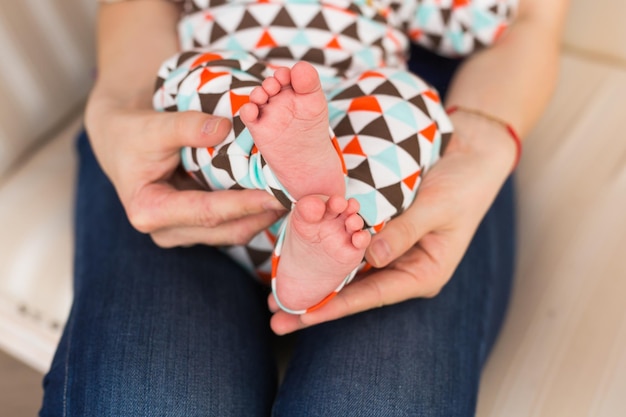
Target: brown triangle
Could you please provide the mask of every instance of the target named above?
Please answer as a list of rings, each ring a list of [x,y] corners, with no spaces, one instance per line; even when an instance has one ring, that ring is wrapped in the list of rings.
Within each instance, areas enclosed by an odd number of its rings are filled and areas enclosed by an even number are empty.
[[[381,138],[391,138],[393,137],[383,116],[377,118],[363,128],[358,134],[362,135],[366,135]]]
[[[360,39],[358,33],[357,23],[355,22],[344,29],[341,34],[344,36],[351,37],[351,38],[359,40]]]
[[[410,99],[409,102],[410,103],[418,108],[429,118],[431,118],[431,116],[429,112],[426,104],[421,94]]]
[[[255,268],[260,266],[271,258],[273,252],[269,251],[265,251],[252,248],[248,245],[249,246],[245,246],[246,252],[248,256]]]
[[[371,175],[371,171],[369,163],[366,158],[361,164],[350,170],[349,170],[348,174],[349,178],[356,179],[361,181],[373,187],[375,187],[374,181]]]
[[[349,87],[337,95],[333,97],[333,100],[337,100],[348,99],[358,97],[365,95],[365,94],[358,85],[354,85],[354,86]]]
[[[290,50],[287,46],[281,46],[283,47],[279,47],[273,48],[271,49],[266,56],[266,58],[283,58],[294,59],[293,55]]]
[[[306,28],[311,28],[320,29],[326,31],[330,31],[330,29],[327,24],[324,16],[322,12],[319,12],[309,23]]]
[[[415,160],[419,164],[421,156],[421,152],[420,148],[417,134],[414,134],[409,137],[405,139],[398,142],[396,145],[408,153],[414,161]]]
[[[354,129],[350,121],[348,116],[344,116],[339,123],[333,126],[333,130],[336,136],[337,137],[350,136],[354,136]]]
[[[236,30],[237,31],[250,28],[260,27],[261,25],[254,17],[249,11],[246,11],[243,16],[239,25]]]
[[[286,27],[293,28],[297,27],[296,23],[293,20],[290,15],[284,7],[282,7],[270,25],[272,27]]]
[[[228,34],[226,30],[223,29],[220,25],[215,22],[214,22],[211,30],[210,39],[210,43],[213,43],[220,39]]]
[[[441,15],[443,22],[445,26],[448,26],[452,12],[452,10],[450,9],[442,9],[441,11]]]
[[[322,50],[318,48],[312,48],[299,59],[305,61],[312,63],[325,64],[325,58],[324,54]]]
[[[213,159],[211,161],[211,165],[216,168],[225,170],[234,182],[235,180],[232,174],[232,172],[229,155],[227,153],[228,148],[231,144],[227,144],[220,148],[218,152],[213,155]]]
[[[390,82],[386,81],[380,85],[374,90],[370,93],[373,95],[389,95],[395,97],[402,97],[402,96],[395,86]]]
[[[404,195],[402,191],[402,187],[400,183],[396,183],[389,186],[381,188],[377,188],[377,191],[385,197],[389,202],[393,206],[398,210],[402,210],[402,205],[404,201]]]
[[[213,114],[217,105],[219,101],[222,97],[224,93],[204,93],[202,94],[198,94],[200,100],[200,104],[202,111],[206,113]]]

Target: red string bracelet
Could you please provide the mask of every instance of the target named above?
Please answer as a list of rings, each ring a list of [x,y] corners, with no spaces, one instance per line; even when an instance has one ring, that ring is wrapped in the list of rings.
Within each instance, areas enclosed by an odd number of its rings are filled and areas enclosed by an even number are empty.
[[[476,115],[496,123],[504,127],[507,131],[514,142],[516,147],[516,154],[515,158],[511,172],[515,171],[519,163],[521,157],[522,149],[522,144],[519,136],[515,130],[510,124],[503,120],[497,117],[479,110],[462,106],[452,106],[446,109],[447,114],[450,115],[458,111]]]

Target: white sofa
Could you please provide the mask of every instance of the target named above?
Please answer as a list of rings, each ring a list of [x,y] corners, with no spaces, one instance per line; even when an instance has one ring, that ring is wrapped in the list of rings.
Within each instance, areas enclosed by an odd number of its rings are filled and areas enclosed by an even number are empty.
[[[514,296],[505,328],[488,363],[480,391],[478,416],[485,417],[626,416],[626,214],[626,23],[626,3],[609,0],[573,0],[563,48],[560,83],[552,104],[527,142],[517,177],[519,189],[519,258]],[[93,24],[95,0],[0,0],[0,48],[4,53],[0,65],[0,331],[0,347],[43,373],[48,367],[71,301],[72,239],[71,222],[75,161],[72,141],[81,124],[82,107],[93,77]]]

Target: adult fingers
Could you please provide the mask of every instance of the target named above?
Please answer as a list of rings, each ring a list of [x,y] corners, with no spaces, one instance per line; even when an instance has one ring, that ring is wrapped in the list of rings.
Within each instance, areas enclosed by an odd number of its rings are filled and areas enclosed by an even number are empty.
[[[146,136],[151,138],[155,138],[155,145],[160,149],[178,149],[186,146],[193,147],[206,147],[215,146],[219,144],[225,139],[231,128],[231,122],[227,119],[195,111],[186,111],[184,112],[168,112],[162,113],[150,112],[145,121]]]
[[[127,209],[127,214],[132,225],[138,230],[145,233],[152,233],[162,229],[167,229],[175,227],[191,227],[214,228],[224,223],[251,215],[263,213],[267,211],[280,211],[284,209],[276,199],[265,191],[257,190],[231,190],[208,192],[210,191],[190,190],[180,191],[167,183],[161,182],[148,184],[142,188],[133,197]]]
[[[192,227],[183,227],[164,229],[158,231],[151,234],[152,239],[158,246],[166,248],[181,246],[189,246],[197,244],[213,245],[245,245],[258,233],[277,221],[284,213],[276,211],[269,211],[260,214],[250,215],[234,221],[224,223],[214,228]]]
[[[440,260],[434,258],[425,249],[415,247],[390,267],[373,273],[347,286],[322,308],[299,316],[288,314],[282,311],[276,312],[271,320],[271,327],[276,334],[286,334],[302,328],[348,316],[356,313],[397,303],[419,297],[431,297],[437,294],[445,281],[444,275],[445,271]]]
[[[423,236],[439,227],[445,219],[437,208],[419,198],[419,193],[418,197],[407,211],[389,222],[382,231],[372,237],[372,240],[366,252],[366,258],[369,263],[377,268],[385,267],[405,253],[417,243]]]

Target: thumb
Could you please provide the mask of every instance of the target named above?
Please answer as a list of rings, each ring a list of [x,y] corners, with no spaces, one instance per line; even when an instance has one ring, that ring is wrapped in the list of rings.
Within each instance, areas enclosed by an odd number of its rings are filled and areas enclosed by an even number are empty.
[[[150,137],[157,138],[157,145],[164,149],[178,149],[186,146],[199,148],[204,147],[211,147],[220,144],[227,136],[231,128],[231,123],[228,119],[195,111],[186,111],[184,112],[171,112],[151,114],[150,119],[147,124],[149,131]]]
[[[382,231],[372,237],[372,240],[366,252],[366,260],[373,266],[377,268],[383,268],[405,253],[415,245],[423,236],[437,228],[440,222],[440,218],[433,209],[426,205],[420,203],[419,196],[412,205],[402,214],[386,224]]]

